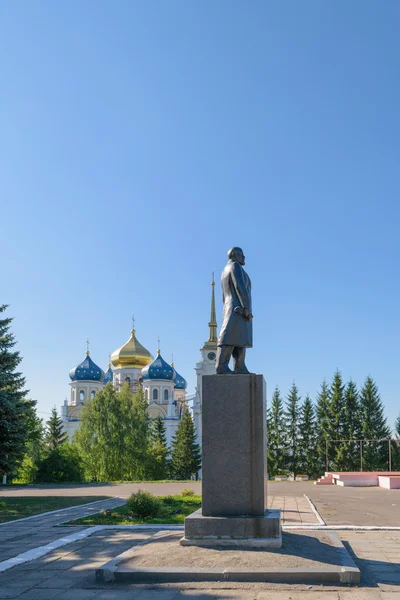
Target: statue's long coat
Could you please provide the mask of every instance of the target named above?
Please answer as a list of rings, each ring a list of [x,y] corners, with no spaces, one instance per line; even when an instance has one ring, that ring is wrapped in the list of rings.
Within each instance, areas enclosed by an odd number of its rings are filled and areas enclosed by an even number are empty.
[[[223,321],[218,340],[218,346],[227,345],[250,348],[253,344],[252,333],[252,321],[249,321],[239,314],[233,311],[237,307],[247,308],[252,313],[251,298],[251,283],[250,278],[239,263],[231,259],[224,268],[221,277],[222,290],[224,306],[223,313]]]

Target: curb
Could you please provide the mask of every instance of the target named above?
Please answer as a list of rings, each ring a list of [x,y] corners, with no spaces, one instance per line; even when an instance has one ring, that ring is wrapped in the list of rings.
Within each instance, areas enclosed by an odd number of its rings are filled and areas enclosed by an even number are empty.
[[[104,568],[96,570],[96,581],[100,583],[108,582],[125,583],[158,583],[193,582],[265,582],[306,584],[341,583],[356,585],[360,583],[360,572],[357,568],[341,567],[317,569],[308,568],[299,568],[268,570],[256,569],[252,570],[236,569],[232,568],[222,569],[181,568],[177,567],[171,568],[158,568],[154,567],[137,569],[120,569],[111,567],[107,569],[105,564]]]
[[[304,496],[307,500],[309,502],[310,506],[318,521],[320,525],[321,525],[325,526],[326,524],[322,517],[320,515],[315,505],[309,497],[305,494],[304,495]]]
[[[131,568],[118,566],[123,560],[132,558],[140,547],[153,541],[162,534],[161,530],[159,532],[109,561],[95,571],[96,581],[100,583],[161,583],[218,581],[229,582],[262,582],[318,584],[327,583],[342,583],[356,585],[360,583],[360,572],[350,555],[335,532],[327,533],[339,555],[341,566],[316,568],[286,568],[264,569],[216,568],[162,567],[151,567]]]

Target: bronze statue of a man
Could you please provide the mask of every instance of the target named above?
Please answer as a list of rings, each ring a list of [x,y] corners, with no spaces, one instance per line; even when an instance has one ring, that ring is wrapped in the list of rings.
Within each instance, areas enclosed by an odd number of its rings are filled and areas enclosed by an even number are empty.
[[[218,340],[218,346],[216,364],[216,374],[232,373],[239,374],[249,374],[245,364],[246,348],[251,348],[253,344],[252,339],[251,284],[250,278],[243,268],[245,257],[241,248],[233,247],[228,252],[229,260],[222,273],[221,278],[222,290],[224,307],[223,312],[223,321]],[[229,367],[230,357],[233,357],[234,372]]]

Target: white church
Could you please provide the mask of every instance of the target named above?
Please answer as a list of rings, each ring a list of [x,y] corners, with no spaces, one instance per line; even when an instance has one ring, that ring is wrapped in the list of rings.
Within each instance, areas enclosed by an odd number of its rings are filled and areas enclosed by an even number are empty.
[[[106,373],[92,360],[88,348],[84,360],[70,371],[70,401],[65,400],[61,412],[64,429],[72,442],[75,431],[80,427],[80,415],[83,406],[88,399],[93,398],[97,392],[110,382],[117,390],[124,384],[128,383],[134,392],[141,385],[149,404],[148,413],[150,418],[162,418],[166,427],[168,446],[175,434],[185,405],[191,409],[199,442],[201,446],[201,436],[202,376],[206,374],[214,374],[217,348],[217,329],[215,305],[214,277],[212,281],[211,309],[209,325],[209,337],[201,349],[201,357],[195,367],[197,378],[196,393],[190,396],[186,394],[187,382],[175,369],[174,363],[170,364],[162,357],[159,346],[155,359],[151,354],[136,338],[136,332],[133,327],[129,340],[112,353]]]

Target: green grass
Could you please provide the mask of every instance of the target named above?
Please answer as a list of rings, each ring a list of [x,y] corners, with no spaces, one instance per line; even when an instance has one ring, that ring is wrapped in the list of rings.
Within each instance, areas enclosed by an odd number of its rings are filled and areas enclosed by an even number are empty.
[[[66,497],[60,496],[36,497],[6,497],[0,496],[0,523],[14,520],[50,511],[74,506],[108,498],[108,496]]]
[[[68,525],[122,525],[145,524],[182,524],[185,517],[201,507],[201,495],[185,496],[178,496],[164,496],[158,497],[161,503],[159,515],[153,518],[142,519],[132,518],[126,505],[117,508],[110,511],[110,514],[105,514],[99,513],[69,522]]]

